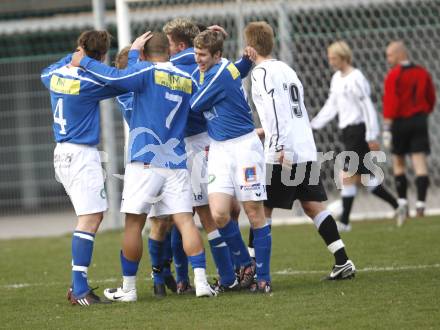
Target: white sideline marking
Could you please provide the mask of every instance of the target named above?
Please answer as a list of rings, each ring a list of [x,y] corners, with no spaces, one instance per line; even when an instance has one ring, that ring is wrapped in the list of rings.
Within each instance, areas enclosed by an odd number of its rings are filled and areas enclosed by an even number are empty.
[[[361,272],[396,272],[406,270],[429,269],[436,268],[440,268],[440,264],[434,264],[430,265],[417,265],[380,267],[367,267],[360,269],[355,270]],[[282,270],[271,273],[275,275],[289,276],[302,275],[323,274],[328,272],[328,270],[294,270],[290,268]],[[18,289],[31,287],[36,286],[46,286],[61,285],[66,284],[63,282],[50,282],[46,283],[19,283],[0,285],[0,288],[5,289]],[[117,282],[121,279],[111,278],[106,278],[108,279],[96,280],[91,280],[90,283],[100,283]],[[208,277],[214,277],[218,275],[209,274]],[[148,276],[146,280],[151,282],[151,280]],[[141,280],[143,280],[144,282],[145,278]]]
[[[386,272],[395,271],[414,270],[423,269],[440,268],[440,264],[434,264],[430,265],[416,265],[400,266],[392,267],[394,266],[384,267],[367,267],[360,269],[356,269],[357,272]],[[274,275],[284,275],[289,276],[296,275],[319,274],[324,273],[328,271],[322,271],[314,270],[308,271],[298,270],[286,269],[279,271],[273,272]]]

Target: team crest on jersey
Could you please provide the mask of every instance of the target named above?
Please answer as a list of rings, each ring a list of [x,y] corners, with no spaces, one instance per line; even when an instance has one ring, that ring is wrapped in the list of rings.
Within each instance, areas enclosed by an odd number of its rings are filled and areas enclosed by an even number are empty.
[[[246,183],[249,183],[256,182],[257,178],[257,176],[256,167],[254,166],[252,167],[248,167],[244,168],[244,179]]]

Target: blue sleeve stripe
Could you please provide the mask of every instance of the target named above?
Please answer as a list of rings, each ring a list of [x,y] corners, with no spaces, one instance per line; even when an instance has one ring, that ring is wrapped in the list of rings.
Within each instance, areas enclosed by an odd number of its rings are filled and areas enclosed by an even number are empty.
[[[98,77],[100,77],[104,79],[115,81],[116,80],[121,80],[125,79],[141,74],[150,70],[154,69],[154,66],[152,65],[148,67],[143,69],[126,75],[119,77],[111,77],[101,74],[89,69],[87,69],[87,71]]]
[[[224,60],[221,67],[219,69],[213,78],[209,83],[207,86],[194,101],[191,105],[192,108],[200,99],[203,96],[213,83],[215,81],[225,68],[226,66],[229,62],[226,60]]]

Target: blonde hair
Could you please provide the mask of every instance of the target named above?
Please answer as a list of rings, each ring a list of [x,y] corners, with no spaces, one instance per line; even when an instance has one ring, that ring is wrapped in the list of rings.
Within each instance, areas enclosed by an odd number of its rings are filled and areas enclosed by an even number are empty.
[[[163,32],[171,37],[172,40],[177,43],[180,42],[184,42],[188,47],[192,47],[194,38],[200,33],[200,31],[197,25],[189,19],[183,18],[176,18],[166,23],[163,28]]]
[[[129,45],[120,50],[120,51],[116,56],[115,60],[115,64],[116,68],[120,69],[124,69],[127,67],[128,61],[128,54],[131,48],[131,45]]]
[[[348,44],[344,41],[340,40],[340,41],[333,42],[327,49],[328,52],[340,57],[340,58],[344,60],[348,63],[351,64],[353,55],[352,56],[352,51]]]
[[[244,30],[244,33],[247,45],[252,47],[256,50],[259,55],[264,56],[269,56],[272,51],[274,43],[274,36],[272,27],[266,22],[262,21],[258,22],[252,22],[247,25]]]

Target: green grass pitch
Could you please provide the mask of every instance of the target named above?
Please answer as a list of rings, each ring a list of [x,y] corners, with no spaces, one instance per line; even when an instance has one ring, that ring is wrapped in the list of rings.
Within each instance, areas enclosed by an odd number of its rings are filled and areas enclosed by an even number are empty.
[[[70,236],[54,238],[10,240],[0,241],[0,328],[11,329],[200,329],[272,329],[393,329],[438,329],[440,322],[440,217],[428,217],[424,219],[412,219],[399,229],[390,220],[355,223],[352,232],[342,234],[350,257],[356,264],[358,272],[354,280],[335,282],[323,282],[319,280],[330,271],[333,259],[312,225],[286,226],[273,228],[272,270],[274,291],[272,295],[253,295],[246,292],[224,294],[213,299],[170,295],[160,301],[152,297],[152,282],[149,278],[150,269],[146,247],[138,278],[138,303],[116,303],[85,308],[69,305],[64,296],[70,281]],[[92,286],[99,286],[98,292],[102,297],[102,290],[107,287],[114,287],[120,283],[119,252],[122,232],[109,232],[97,235],[93,260],[89,272]],[[213,274],[215,269],[208,251],[208,273]],[[243,236],[247,238],[247,228]]]

